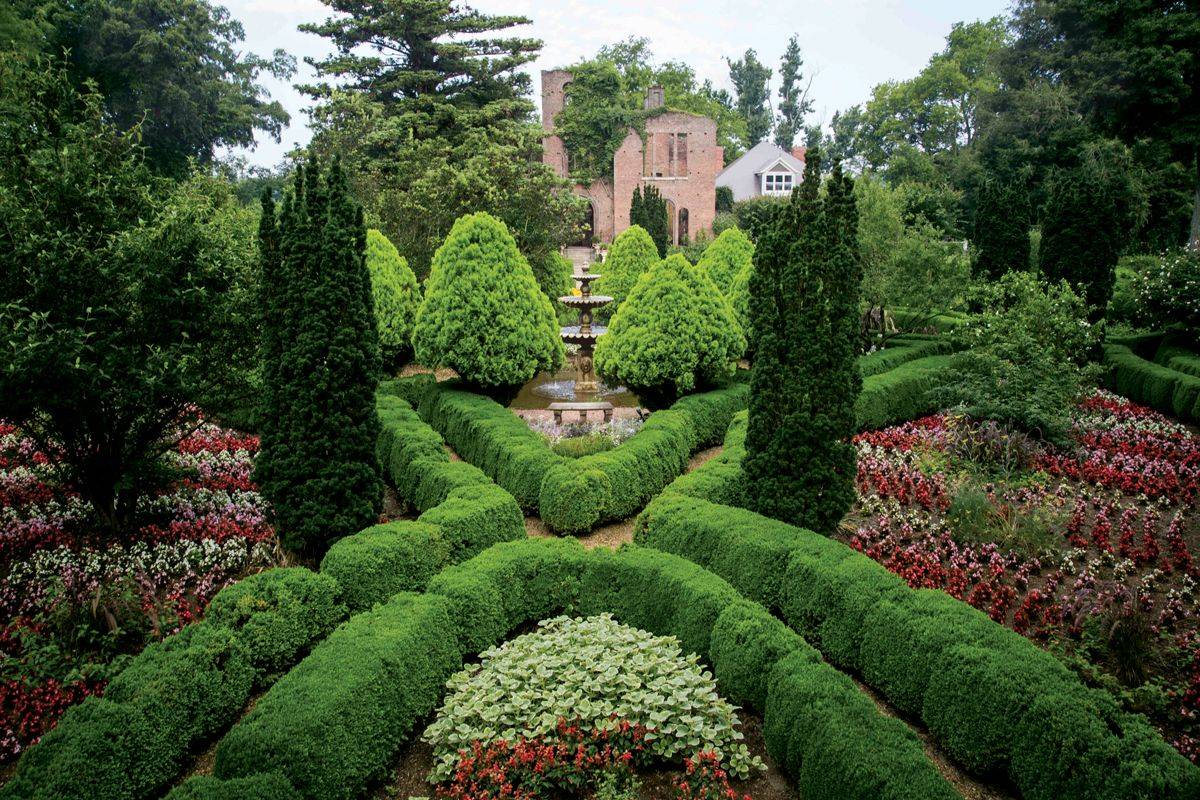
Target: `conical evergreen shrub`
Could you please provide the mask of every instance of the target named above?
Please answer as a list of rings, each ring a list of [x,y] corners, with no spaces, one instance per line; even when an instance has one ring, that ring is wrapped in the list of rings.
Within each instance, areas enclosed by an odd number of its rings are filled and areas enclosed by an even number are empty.
[[[751,266],[754,252],[754,245],[746,234],[735,227],[723,231],[705,250],[698,264],[709,275],[720,291],[728,297],[738,274]]]
[[[1030,261],[1030,227],[1027,190],[1015,183],[998,177],[990,177],[980,184],[971,241],[974,248],[974,273],[978,279],[996,280],[1008,272],[1028,269]]]
[[[747,341],[746,356],[752,359],[755,338],[750,320],[750,281],[754,270],[752,261],[747,263],[737,272],[732,281],[727,296],[736,319]]]
[[[264,396],[262,449],[256,462],[256,478],[272,508],[283,546],[319,556],[334,540],[362,529],[378,519],[383,487],[374,451],[379,428],[374,395],[379,372],[378,336],[365,257],[366,233],[361,210],[350,197],[345,176],[336,160],[324,175],[315,163],[297,169],[295,182],[276,218],[272,204],[266,201],[260,230],[261,260]]]
[[[501,398],[543,370],[554,371],[563,364],[565,353],[552,305],[539,287],[530,268],[503,222],[483,212],[459,217],[433,261],[424,299],[417,315],[414,340],[417,360],[429,367],[449,367],[474,388]]]
[[[727,300],[705,274],[680,254],[675,254],[655,265],[639,279],[611,322],[607,333],[599,338],[594,356],[597,373],[610,385],[623,384],[634,390],[646,405],[653,407],[667,404],[679,395],[730,378],[745,347],[745,341]]]
[[[416,315],[421,303],[420,287],[406,260],[381,231],[370,228],[367,232],[367,245],[366,258],[371,280],[374,308],[378,329],[380,353],[384,368],[390,372],[399,368],[411,358],[413,329]]]
[[[759,513],[825,533],[832,532],[851,505],[855,495],[854,405],[862,384],[856,365],[860,266],[857,256],[857,219],[851,182],[836,164],[824,199],[819,198],[820,154],[814,148],[808,155],[804,182],[757,245],[750,282],[750,325],[756,337],[744,466],[747,505]]]
[[[640,277],[660,260],[656,246],[646,230],[639,225],[633,225],[615,238],[610,248],[608,256],[602,265],[598,265],[602,276],[592,284],[596,293],[611,296],[614,301],[603,310],[607,310],[610,317],[620,307]]]

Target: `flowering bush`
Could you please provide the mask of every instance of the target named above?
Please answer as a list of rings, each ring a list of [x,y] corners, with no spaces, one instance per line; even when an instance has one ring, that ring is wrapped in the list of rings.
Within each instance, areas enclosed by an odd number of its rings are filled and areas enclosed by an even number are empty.
[[[447,683],[448,693],[442,708],[422,737],[434,747],[434,780],[445,780],[452,776],[464,749],[474,742],[489,743],[521,737],[554,741],[559,719],[577,719],[579,725],[605,729],[618,719],[646,728],[647,755],[668,762],[704,749],[715,752],[732,773],[743,777],[762,763],[749,754],[737,725],[733,707],[718,697],[712,675],[699,669],[696,655],[682,656],[677,639],[658,636],[620,624],[606,614],[586,619],[560,617],[540,623],[540,629],[483,652],[480,663],[458,673]]]
[[[944,414],[857,436],[859,500],[848,542],[917,587],[940,589],[988,613],[994,619],[1061,652],[1090,682],[1110,688],[1131,708],[1149,715],[1181,752],[1196,760],[1200,755],[1200,570],[1196,561],[1197,533],[1196,507],[1200,494],[1200,437],[1161,415],[1103,391],[1084,398],[1072,414],[1069,445],[1028,448],[1023,441],[1010,469],[996,471],[995,464],[979,464],[998,452],[986,424]]]
[[[259,439],[204,423],[166,454],[164,468],[176,479],[157,495],[144,496],[137,509],[138,528],[131,541],[115,543],[97,537],[89,523],[88,507],[74,491],[58,482],[46,457],[13,426],[0,421],[0,614],[7,622],[0,632],[0,762],[10,760],[52,726],[68,706],[103,690],[105,682],[126,655],[196,619],[215,592],[244,575],[276,564],[277,545],[265,504],[250,477]]]
[[[1166,252],[1132,277],[1130,289],[1134,318],[1143,325],[1156,328],[1177,324],[1193,327],[1200,327],[1200,255],[1188,248]]]

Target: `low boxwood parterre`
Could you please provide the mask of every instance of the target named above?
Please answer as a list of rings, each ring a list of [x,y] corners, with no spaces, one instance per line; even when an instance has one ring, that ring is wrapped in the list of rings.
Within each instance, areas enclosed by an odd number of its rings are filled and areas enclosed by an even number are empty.
[[[686,557],[726,579],[746,596],[773,610],[835,664],[858,672],[902,711],[920,716],[933,734],[956,759],[978,774],[1011,778],[1027,800],[1074,798],[1185,798],[1200,794],[1200,770],[1167,745],[1141,716],[1121,712],[1106,692],[1088,689],[1052,655],[973,608],[939,592],[915,590],[879,564],[839,542],[744,510],[680,494],[675,484],[647,507],[636,523],[635,542]]]
[[[93,697],[68,710],[56,727],[23,754],[10,781],[0,791],[0,797],[27,800],[134,800],[155,796],[174,781],[193,746],[219,733],[240,714],[255,687],[269,684],[278,671],[290,666],[346,616],[346,608],[338,600],[338,585],[329,578],[298,567],[273,569],[248,578],[219,592],[212,602],[212,616],[144,649],[109,685],[103,698]]]
[[[536,512],[554,532],[575,534],[586,532],[600,522],[629,517],[685,469],[689,456],[698,449],[719,442],[733,414],[747,405],[749,385],[736,381],[728,387],[681,398],[670,408],[654,413],[633,437],[611,450],[577,458],[561,457],[520,418],[491,399],[442,385],[427,390],[419,412],[468,461],[476,465],[514,496],[526,512]]]
[[[451,461],[439,436],[398,396],[382,395],[379,402],[382,425],[378,451],[389,479],[402,488],[401,499],[424,511],[419,519],[374,526],[337,542],[326,555],[319,575],[303,568],[278,568],[248,577],[220,591],[210,604],[205,619],[149,647],[112,681],[104,698],[91,698],[66,713],[55,729],[25,753],[0,797],[66,800],[77,798],[145,798],[172,783],[194,744],[216,735],[241,713],[253,689],[267,686],[347,617],[348,611],[361,611],[405,589],[423,589],[431,577],[448,564],[468,557],[498,541],[526,537],[523,517],[514,499],[474,466]],[[259,791],[257,782],[251,789],[236,783],[230,791]],[[204,785],[203,792],[225,791],[219,784]]]
[[[439,433],[425,423],[405,400],[393,395],[381,394],[376,398],[382,427],[376,451],[386,477],[400,499],[422,512],[416,521],[402,520],[376,525],[333,543],[321,563],[321,572],[335,578],[342,587],[343,599],[352,611],[362,611],[400,591],[420,591],[444,566],[463,560],[498,542],[526,537],[524,517],[515,499],[474,465],[451,460]]]
[[[862,390],[855,404],[856,423],[859,430],[869,430],[916,418],[937,411],[936,403],[930,398],[930,390],[951,378],[952,355],[932,355],[903,363],[891,370],[864,378]]]
[[[372,780],[382,777],[397,750],[421,720],[431,713],[442,694],[445,681],[461,666],[462,654],[455,636],[451,605],[444,597],[401,592],[377,607],[354,616],[313,649],[307,658],[280,679],[218,743],[213,774],[220,779],[248,778],[262,772],[281,772],[303,798],[356,798]]]
[[[167,795],[166,800],[301,800],[302,796],[281,773],[264,773],[245,778],[223,780],[210,776],[194,776],[178,786]]]
[[[1104,363],[1108,370],[1107,382],[1115,392],[1132,400],[1188,422],[1200,422],[1200,378],[1141,357],[1129,345],[1110,343],[1104,345]]]
[[[860,356],[857,361],[861,376],[865,378],[891,371],[902,364],[924,357],[952,353],[953,346],[950,338],[932,335],[910,334],[889,338],[886,348]]]
[[[953,798],[958,795],[925,757],[918,738],[900,721],[883,716],[851,680],[820,660],[820,655],[764,608],[741,597],[728,583],[686,559],[640,547],[588,552],[574,539],[503,542],[436,576],[425,596],[401,593],[371,611],[352,617],[270,690],[218,745],[215,772],[218,779],[249,778],[259,773],[282,773],[303,798],[349,798],[358,796],[373,778],[385,773],[406,734],[438,703],[446,677],[461,663],[461,655],[495,645],[525,624],[565,611],[585,616],[607,611],[625,623],[662,635],[674,635],[711,665],[720,688],[728,698],[764,714],[768,749],[798,782],[805,797]]]

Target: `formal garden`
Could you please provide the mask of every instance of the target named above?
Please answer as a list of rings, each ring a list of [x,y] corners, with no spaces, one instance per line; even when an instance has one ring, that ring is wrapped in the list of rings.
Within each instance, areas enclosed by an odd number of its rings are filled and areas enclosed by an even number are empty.
[[[812,126],[796,36],[783,57],[777,117],[762,96],[771,73],[751,51],[730,63],[733,97],[678,62],[656,62],[645,39],[623,40],[575,66],[579,93],[557,123],[589,178],[645,118],[638,99],[655,84],[671,107],[712,116],[727,160],[765,138],[807,144],[803,178],[790,194],[737,201],[718,191],[714,227],[673,245],[659,190],[637,187],[627,227],[610,242],[589,242],[575,185],[544,165],[525,73],[541,42],[507,36],[528,19],[482,15],[454,3],[333,3],[327,22],[302,26],[335,46],[309,87],[312,142],[274,171],[222,159],[221,149],[280,134],[288,115],[260,86],[260,75],[293,76],[295,58],[243,53],[241,24],[207,0],[20,2],[0,13],[0,799],[9,800],[396,800],[1171,799],[1200,797],[1200,198],[1194,109],[1200,18],[1193,8],[1019,1],[1008,18],[958,24],[918,77],[877,86],[869,101]],[[421,46],[438,53],[436,79],[405,60]],[[1149,94],[1111,89],[1132,73]]]

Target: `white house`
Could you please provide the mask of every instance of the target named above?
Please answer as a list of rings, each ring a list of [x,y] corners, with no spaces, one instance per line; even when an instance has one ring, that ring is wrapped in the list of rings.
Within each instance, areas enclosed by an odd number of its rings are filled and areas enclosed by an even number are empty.
[[[761,196],[787,196],[802,179],[805,166],[805,147],[795,146],[790,153],[772,142],[763,140],[725,168],[716,178],[716,187],[728,187],[732,190],[734,202]]]

